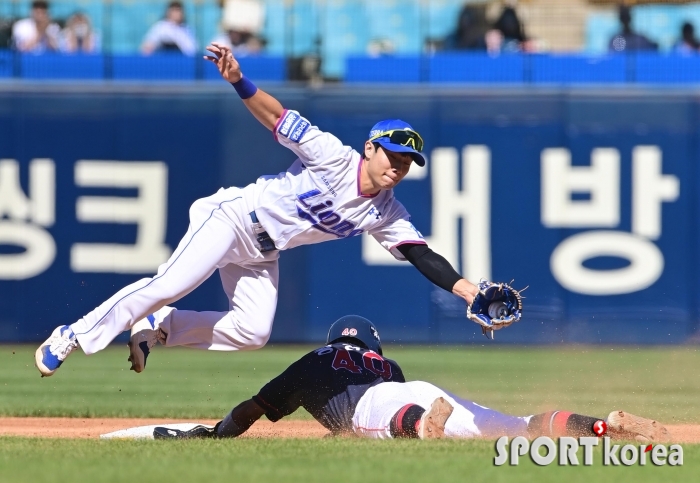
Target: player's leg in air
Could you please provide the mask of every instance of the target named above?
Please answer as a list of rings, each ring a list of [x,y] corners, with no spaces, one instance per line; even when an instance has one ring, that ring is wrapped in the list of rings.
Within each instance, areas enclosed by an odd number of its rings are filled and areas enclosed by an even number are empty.
[[[256,349],[265,345],[269,336],[276,307],[278,276],[278,250],[265,251],[257,242],[252,226],[250,199],[245,189],[229,188],[195,202],[190,209],[190,224],[187,232],[168,261],[161,265],[154,277],[142,279],[124,288],[75,323],[58,327],[36,352],[35,363],[44,377],[52,375],[72,351],[80,346],[87,355],[105,348],[117,335],[137,325],[137,330],[132,334],[131,353],[132,369],[140,372],[144,368],[149,351],[158,340],[168,346],[179,345],[214,350],[231,350]],[[167,305],[185,296],[206,280],[218,268],[230,303],[230,310],[226,312],[207,312],[177,311]]]
[[[532,438],[540,436],[560,437],[601,436],[594,426],[601,421],[606,422],[608,436],[624,439],[636,439],[642,442],[663,441],[668,439],[668,431],[658,422],[621,411],[611,412],[607,419],[582,415],[564,411],[556,411],[521,417],[508,415],[452,395],[429,383],[421,381],[402,383],[387,382],[370,388],[360,401],[353,417],[353,428],[359,436],[378,439],[391,438],[468,438],[481,437],[494,438],[504,436],[514,437],[521,436]]]
[[[229,310],[224,312],[210,311],[202,312],[176,309],[170,306],[166,306],[136,323],[131,330],[131,337],[129,342],[131,369],[137,372],[143,372],[151,348],[158,343],[168,347],[181,346],[198,349],[228,351],[241,350],[253,350],[264,346],[269,338],[276,309],[278,281],[278,264],[276,258],[264,262],[259,262],[245,266],[230,264],[218,269],[223,287],[229,301]]]

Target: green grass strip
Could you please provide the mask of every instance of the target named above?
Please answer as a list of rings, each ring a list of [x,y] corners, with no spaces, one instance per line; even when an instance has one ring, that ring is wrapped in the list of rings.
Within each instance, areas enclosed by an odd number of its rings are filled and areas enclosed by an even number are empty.
[[[495,467],[493,443],[485,441],[422,441],[410,440],[376,441],[353,439],[291,440],[262,440],[138,441],[54,440],[19,438],[0,438],[0,482],[26,483],[101,482],[197,482],[218,483],[245,482],[326,483],[330,481],[359,482],[490,482],[577,482],[606,481],[641,483],[681,481],[700,481],[700,445],[686,445],[684,467],[655,467],[651,466],[603,467],[601,452],[596,450],[593,467],[561,467],[557,466],[537,467],[524,457],[520,465]]]
[[[530,414],[552,409],[565,409],[595,416],[606,416],[610,410],[620,409],[658,419],[665,423],[700,422],[700,370],[700,352],[694,346],[653,348],[615,347],[543,347],[515,348],[487,345],[482,346],[447,347],[386,347],[385,354],[401,363],[408,379],[425,380],[486,406],[512,414]],[[156,347],[149,358],[146,371],[139,375],[129,371],[128,348],[113,346],[94,355],[73,354],[53,377],[41,379],[33,364],[34,347],[0,345],[0,416],[220,418],[236,404],[256,394],[259,388],[312,348],[293,346],[268,347],[252,352],[218,352]],[[291,418],[306,419],[309,415],[299,410]]]

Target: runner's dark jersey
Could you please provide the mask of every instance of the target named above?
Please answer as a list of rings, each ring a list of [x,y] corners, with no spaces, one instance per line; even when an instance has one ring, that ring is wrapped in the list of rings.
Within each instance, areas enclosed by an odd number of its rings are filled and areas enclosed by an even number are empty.
[[[345,343],[336,343],[315,350],[307,354],[287,368],[284,372],[265,385],[253,399],[257,404],[263,408],[268,419],[274,422],[302,407],[326,428],[333,432],[351,431],[354,412],[359,400],[369,388],[385,381],[405,382],[405,378],[398,364],[392,360],[386,359],[372,351]]]

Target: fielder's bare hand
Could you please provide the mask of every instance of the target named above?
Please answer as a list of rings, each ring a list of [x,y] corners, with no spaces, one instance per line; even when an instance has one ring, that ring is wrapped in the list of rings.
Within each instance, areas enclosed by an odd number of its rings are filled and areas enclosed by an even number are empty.
[[[205,49],[214,55],[203,57],[215,64],[221,75],[225,80],[232,84],[242,98],[245,105],[255,117],[259,121],[270,131],[274,128],[285,110],[278,100],[257,87],[247,78],[243,78],[240,65],[233,55],[230,48],[220,43],[213,42]]]
[[[230,48],[222,44],[215,42],[213,42],[205,49],[213,54],[213,56],[204,56],[205,59],[210,61],[216,65],[220,73],[225,80],[233,84],[242,78],[242,73],[238,62],[233,55]]]

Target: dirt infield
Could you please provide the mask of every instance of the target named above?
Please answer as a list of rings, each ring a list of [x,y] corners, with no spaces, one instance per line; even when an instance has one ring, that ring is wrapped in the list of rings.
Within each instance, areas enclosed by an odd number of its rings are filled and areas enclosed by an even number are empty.
[[[51,438],[99,438],[99,435],[122,429],[139,426],[180,422],[197,422],[207,424],[214,424],[217,420],[187,420],[104,418],[0,418],[0,435],[8,435]],[[320,438],[328,434],[328,431],[315,421],[280,421],[274,424],[268,421],[260,420],[254,424],[251,428],[243,437],[256,438]],[[674,443],[700,443],[700,425],[667,425]]]
[[[98,438],[102,434],[137,426],[183,422],[194,422],[206,424],[214,424],[219,420],[188,420],[150,419],[106,418],[0,418],[0,435],[8,435],[53,438]],[[329,432],[315,421],[281,421],[274,424],[268,421],[257,421],[244,436],[254,438],[321,438]]]

